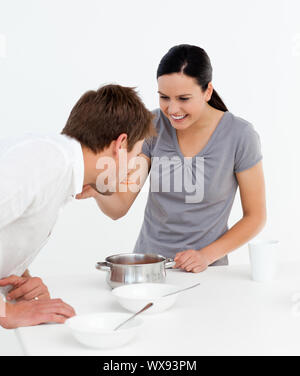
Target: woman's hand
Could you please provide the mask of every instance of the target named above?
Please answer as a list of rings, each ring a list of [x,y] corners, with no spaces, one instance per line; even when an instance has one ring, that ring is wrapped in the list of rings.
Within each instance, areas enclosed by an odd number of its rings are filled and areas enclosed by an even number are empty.
[[[175,257],[174,260],[176,263],[174,267],[174,268],[178,268],[183,269],[189,272],[193,272],[196,273],[204,271],[208,266],[209,264],[207,259],[204,254],[200,251],[199,250],[195,250],[189,249],[191,250],[187,250],[180,252],[178,252]]]
[[[6,303],[6,316],[1,319],[1,325],[7,329],[14,329],[19,327],[39,325],[43,323],[64,323],[68,318],[72,317],[76,314],[73,308],[59,299],[53,299],[51,300],[42,300],[24,301],[14,304]]]
[[[0,280],[0,287],[4,287],[10,285],[14,286],[9,292],[6,297],[7,301],[13,300],[20,301],[28,301],[36,299],[41,300],[47,300],[51,299],[47,286],[43,282],[41,278],[35,277],[19,277],[15,275],[10,276]]]

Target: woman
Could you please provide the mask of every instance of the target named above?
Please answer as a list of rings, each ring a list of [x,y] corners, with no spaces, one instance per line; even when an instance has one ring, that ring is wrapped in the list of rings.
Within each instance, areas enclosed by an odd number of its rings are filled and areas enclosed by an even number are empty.
[[[228,263],[227,254],[247,242],[261,231],[266,221],[265,189],[259,136],[251,124],[229,112],[212,85],[212,69],[209,57],[203,49],[189,45],[174,46],[162,59],[157,70],[157,75],[160,109],[154,111],[155,117],[156,136],[144,142],[141,155],[146,159],[151,178],[151,184],[143,224],[133,252],[138,253],[156,253],[175,258],[176,263],[175,267],[191,272],[201,272],[211,265],[224,265]],[[115,219],[125,215],[137,196],[138,192],[118,192],[108,198],[86,186],[84,192],[77,198],[95,197],[100,208],[104,213]],[[243,212],[243,217],[229,230],[227,224],[237,188],[239,187]]]

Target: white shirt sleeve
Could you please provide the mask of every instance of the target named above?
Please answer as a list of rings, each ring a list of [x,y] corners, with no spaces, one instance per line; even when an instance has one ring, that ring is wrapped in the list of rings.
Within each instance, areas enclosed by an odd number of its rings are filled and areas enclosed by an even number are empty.
[[[6,311],[5,313],[6,305],[6,299],[4,295],[4,294],[1,293],[1,290],[0,293],[0,318],[6,317]]]
[[[61,175],[64,170],[66,164],[64,155],[55,147],[48,142],[33,141],[19,145],[0,158],[0,230],[20,217],[33,202],[42,189],[47,189],[47,186]]]
[[[1,178],[0,189],[0,230],[21,216],[30,204],[30,199],[28,190],[26,191],[26,185],[25,180],[19,184],[17,183],[16,178],[11,179],[8,175],[7,177],[4,170],[3,172],[3,166],[0,166],[0,174]],[[14,167],[9,164],[5,166],[5,169]]]
[[[2,301],[2,302],[6,303],[6,299],[5,294],[0,291],[0,298]]]

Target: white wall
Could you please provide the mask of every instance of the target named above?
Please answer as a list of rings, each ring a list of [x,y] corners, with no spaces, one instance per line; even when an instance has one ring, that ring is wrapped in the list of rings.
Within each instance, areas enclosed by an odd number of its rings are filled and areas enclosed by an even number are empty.
[[[195,44],[204,48],[210,56],[214,70],[213,84],[232,112],[252,122],[262,138],[268,205],[268,224],[261,235],[281,240],[283,259],[299,259],[298,227],[300,223],[299,174],[298,162],[300,155],[298,141],[299,136],[300,28],[298,19],[300,8],[298,0],[243,0],[210,1],[190,0],[185,2],[177,0],[149,1],[54,0],[50,1],[30,0],[0,0],[0,117],[1,137],[28,131],[60,132],[72,107],[83,92],[111,82],[137,87],[146,105],[151,109],[158,106],[155,72],[160,59],[172,45],[183,43]],[[105,217],[91,200],[71,203],[65,210],[58,221],[52,238],[32,266],[32,273],[42,275],[57,273],[85,273],[93,269],[96,262],[115,252],[132,251],[142,222],[147,193],[143,191],[129,213],[123,220],[115,222]],[[231,263],[247,263],[248,259],[246,246],[230,255]],[[231,225],[242,217],[238,195],[229,221]]]

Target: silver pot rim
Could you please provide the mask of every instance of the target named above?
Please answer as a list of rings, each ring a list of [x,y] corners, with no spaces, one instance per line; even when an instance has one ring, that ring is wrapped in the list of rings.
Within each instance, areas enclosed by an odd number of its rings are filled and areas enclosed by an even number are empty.
[[[146,254],[138,253],[119,253],[121,254],[116,254],[108,256],[104,259],[108,266],[129,267],[144,266],[157,264],[165,262],[170,261],[170,259],[166,257],[159,254],[153,253],[144,253]],[[109,260],[114,257],[116,258],[119,257],[133,257],[137,255],[141,257],[141,259],[148,257],[157,258],[157,260],[152,262],[142,263],[128,264],[124,263],[119,263],[111,261]]]
[[[109,270],[112,268],[127,268],[144,267],[142,268],[149,267],[147,268],[155,266],[153,265],[158,265],[162,264],[167,268],[171,268],[175,263],[173,259],[172,258],[168,258],[159,254],[151,253],[142,254],[142,253],[136,254],[138,253],[120,253],[122,254],[117,254],[106,257],[104,262],[97,262],[96,267],[96,269],[103,270]],[[128,264],[124,263],[116,263],[112,261],[108,260],[114,257],[125,256],[133,257],[133,255],[138,255],[142,258],[147,257],[157,258],[158,260],[153,262]]]

